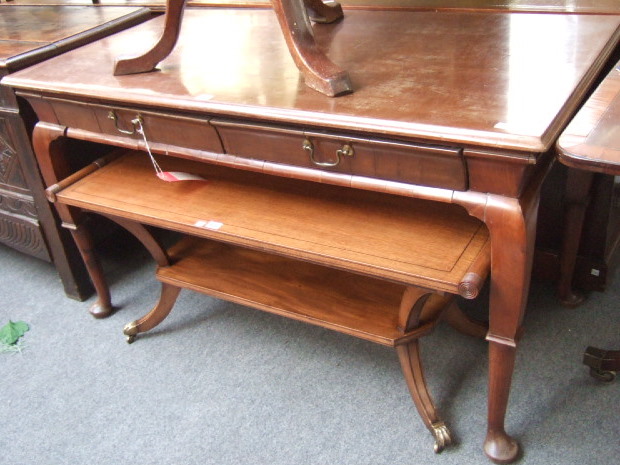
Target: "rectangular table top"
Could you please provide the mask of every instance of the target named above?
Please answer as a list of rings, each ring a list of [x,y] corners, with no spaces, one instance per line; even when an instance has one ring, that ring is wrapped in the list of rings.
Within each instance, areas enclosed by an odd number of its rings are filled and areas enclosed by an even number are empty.
[[[346,9],[354,8],[375,9],[444,10],[468,10],[540,12],[598,13],[613,14],[620,13],[620,3],[616,0],[340,0],[339,3]],[[241,7],[270,6],[270,0],[187,0],[187,6],[236,6]],[[161,9],[165,6],[166,0],[99,0],[99,5],[123,5],[146,6]],[[52,3],[81,5],[93,3],[88,0],[9,0],[7,4],[32,5],[48,5]],[[4,4],[0,0],[0,5]]]
[[[187,9],[178,43],[171,55],[160,64],[158,72],[113,77],[113,62],[119,55],[136,55],[147,51],[162,33],[163,17],[70,52],[5,78],[2,83],[21,89],[72,99],[163,109],[193,114],[226,116],[276,123],[301,124],[310,128],[346,130],[407,139],[439,141],[540,153],[549,149],[595,79],[620,37],[620,15],[596,15],[399,11],[347,11],[344,20],[334,25],[314,25],[317,42],[332,60],[350,73],[355,93],[331,99],[306,87],[287,49],[274,13],[269,10],[231,9]]]

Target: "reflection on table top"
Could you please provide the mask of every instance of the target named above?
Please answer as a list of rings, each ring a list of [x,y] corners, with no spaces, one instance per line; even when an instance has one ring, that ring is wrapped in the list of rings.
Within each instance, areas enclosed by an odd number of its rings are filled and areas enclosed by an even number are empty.
[[[147,8],[127,7],[93,8],[89,6],[54,6],[47,8],[32,6],[24,6],[13,8],[2,8],[0,20],[0,77],[6,72],[14,71],[51,55],[55,55],[67,49],[74,48],[87,41],[91,41],[103,35],[106,30],[108,35],[114,31],[132,25],[150,18],[150,12]]]
[[[186,13],[179,42],[170,56],[160,64],[160,72],[123,76],[112,76],[113,62],[119,55],[137,55],[149,49],[162,32],[162,17],[42,63],[6,78],[5,82],[16,87],[102,101],[113,101],[186,111],[319,126],[325,128],[370,132],[399,137],[427,139],[539,152],[549,149],[569,114],[574,110],[620,37],[620,16],[533,14],[471,14],[455,12],[386,12],[350,11],[340,24],[315,26],[316,40],[334,62],[349,71],[356,92],[332,99],[305,87],[290,56],[274,14],[267,10],[227,9],[190,9]]]
[[[343,0],[339,2],[346,8],[379,9],[439,10],[477,10],[500,11],[508,10],[514,11],[555,12],[595,13],[615,14],[620,13],[620,3],[616,0]],[[235,6],[239,7],[248,6],[270,6],[269,0],[188,0],[187,5],[192,6]],[[99,0],[100,5],[121,5],[148,6],[161,9],[165,4],[165,0]],[[93,4],[87,0],[20,0],[4,1],[0,0],[0,4],[35,5],[48,4]]]

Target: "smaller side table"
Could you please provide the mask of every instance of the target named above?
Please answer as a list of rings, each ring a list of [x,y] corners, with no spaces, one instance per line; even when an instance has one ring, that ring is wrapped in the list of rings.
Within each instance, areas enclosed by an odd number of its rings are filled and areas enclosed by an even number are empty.
[[[620,176],[620,61],[609,73],[573,119],[559,139],[557,145],[559,161],[570,167],[567,184],[567,207],[565,221],[565,234],[561,262],[561,277],[558,287],[558,296],[565,305],[575,306],[583,301],[583,297],[572,289],[571,282],[580,238],[594,173],[603,173]],[[620,369],[620,351],[609,351],[588,347],[584,355],[584,363],[591,367],[591,372],[595,377],[609,381],[614,380],[615,372]]]

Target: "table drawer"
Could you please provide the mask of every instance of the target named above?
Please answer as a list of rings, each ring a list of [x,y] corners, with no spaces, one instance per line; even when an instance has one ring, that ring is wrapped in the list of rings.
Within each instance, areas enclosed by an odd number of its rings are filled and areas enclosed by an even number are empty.
[[[308,131],[291,128],[213,119],[211,122],[218,130],[225,152],[232,155],[310,168],[315,168],[340,173],[459,190],[467,190],[467,176],[461,148],[429,146],[403,142],[378,139],[369,139],[355,136]]]
[[[158,112],[152,112],[128,108],[123,108],[86,104],[79,104],[57,100],[51,101],[55,113],[60,124],[72,128],[80,129],[103,135],[139,140],[143,138],[137,131],[139,124],[135,121],[139,119],[151,148],[162,151],[168,147],[182,149],[189,149],[220,153],[223,149],[216,131],[210,124],[208,119],[174,115]]]

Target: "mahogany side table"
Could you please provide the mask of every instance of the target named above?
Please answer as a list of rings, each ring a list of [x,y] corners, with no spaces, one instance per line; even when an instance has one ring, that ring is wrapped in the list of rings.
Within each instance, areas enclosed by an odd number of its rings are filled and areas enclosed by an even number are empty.
[[[570,168],[567,186],[567,195],[569,202],[566,213],[565,226],[565,237],[561,265],[563,269],[563,279],[559,282],[558,293],[561,300],[570,304],[577,305],[583,300],[583,296],[573,290],[571,284],[578,246],[594,174],[601,173],[620,175],[620,61],[605,78],[577,114],[560,137],[557,144],[558,159]],[[584,363],[590,367],[593,375],[604,380],[613,380],[616,371],[620,370],[620,350],[603,350],[588,346],[584,355]]]

